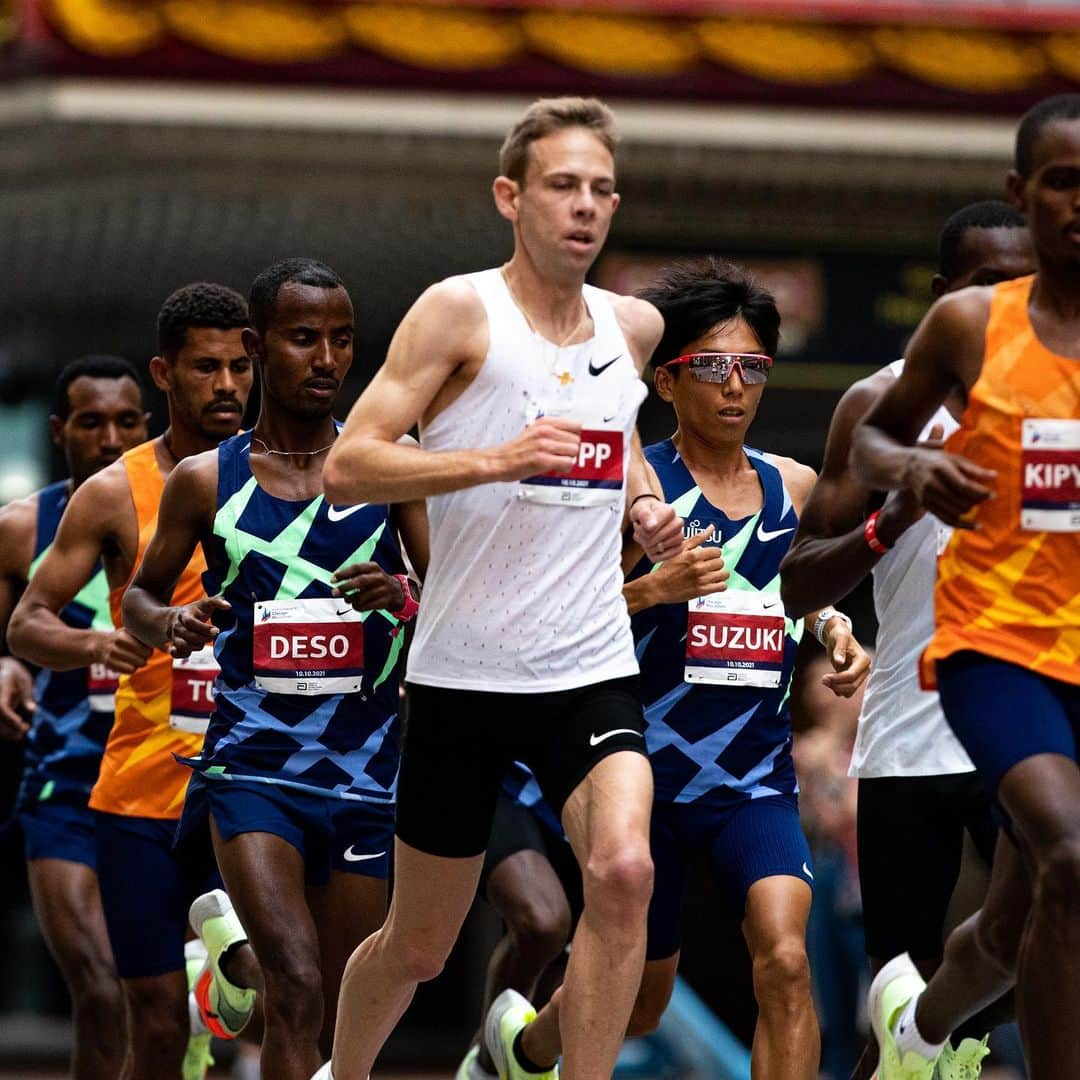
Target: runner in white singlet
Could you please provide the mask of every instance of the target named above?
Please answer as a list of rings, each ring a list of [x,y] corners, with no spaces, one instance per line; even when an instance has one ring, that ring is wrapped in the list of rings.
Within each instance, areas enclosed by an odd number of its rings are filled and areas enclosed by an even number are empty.
[[[438,975],[473,900],[502,773],[513,759],[529,765],[562,823],[583,869],[585,902],[561,996],[566,1027],[563,1075],[578,1080],[611,1075],[643,967],[646,913],[653,880],[647,833],[652,789],[628,616],[621,596],[620,543],[625,517],[654,562],[681,551],[681,522],[662,500],[633,428],[645,392],[639,377],[663,329],[652,305],[583,286],[616,209],[613,120],[598,101],[568,98],[535,102],[507,137],[494,187],[496,210],[513,225],[514,255],[503,268],[440,282],[418,299],[398,330],[384,366],[355,406],[327,462],[323,483],[334,504],[428,498],[432,556],[409,668],[407,729],[399,784],[394,897],[386,925],[355,952],[343,983],[333,1061],[337,1079],[365,1078],[419,982]],[[491,1006],[485,1036],[502,1077],[554,1077],[556,1061],[530,1042],[534,1012],[524,999],[509,990]],[[399,446],[395,440],[419,422],[420,448]]]

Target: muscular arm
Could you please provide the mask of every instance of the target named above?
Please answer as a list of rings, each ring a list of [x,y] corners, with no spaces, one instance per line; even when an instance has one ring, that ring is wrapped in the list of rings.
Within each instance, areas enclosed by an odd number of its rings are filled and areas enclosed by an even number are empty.
[[[352,505],[363,502],[401,502],[454,491],[484,483],[514,480],[554,469],[569,470],[576,458],[580,426],[565,420],[541,418],[508,444],[493,448],[435,452],[398,441],[442,399],[449,401],[455,375],[468,365],[481,363],[487,351],[487,321],[481,300],[473,288],[462,279],[449,279],[428,289],[410,309],[393,337],[385,362],[351,410],[342,433],[328,456],[323,479],[327,498],[335,504]]]
[[[958,384],[967,392],[977,379],[981,365],[989,303],[989,289],[973,288],[946,295],[931,308],[911,340],[902,375],[879,399],[854,432],[851,459],[853,474],[867,486],[881,490],[911,489],[921,505],[948,524],[963,526],[962,514],[991,494],[986,484],[995,474],[957,455],[913,445],[928,419]]]
[[[0,510],[0,643],[4,640],[12,612],[26,583],[32,558],[37,511],[36,499],[32,497],[12,503]],[[35,706],[32,697],[33,679],[26,667],[13,656],[0,656],[0,739],[18,739],[25,735],[29,728],[19,710],[33,711]]]
[[[35,664],[58,672],[102,663],[123,674],[137,668],[138,651],[127,650],[125,640],[115,632],[73,629],[64,623],[59,614],[88,582],[105,550],[112,550],[110,585],[122,584],[122,576],[129,572],[131,555],[115,554],[133,550],[132,537],[137,540],[137,520],[122,466],[109,467],[84,482],[74,493],[64,513],[53,544],[33,576],[12,615],[8,630],[8,643],[12,652]]]
[[[827,439],[822,471],[802,510],[796,536],[781,566],[781,596],[787,612],[793,619],[841,600],[870,572],[880,557],[867,546],[862,528],[872,493],[848,467],[853,429],[864,414],[895,380],[889,372],[880,372],[851,386],[841,399],[833,415]],[[879,529],[888,533],[888,523],[879,517]],[[883,535],[882,540],[890,546],[896,536]]]
[[[162,649],[181,637],[196,650],[217,632],[205,622],[212,609],[205,599],[184,607],[171,607],[171,599],[177,583],[202,539],[210,534],[215,509],[217,478],[217,450],[184,459],[172,471],[166,483],[159,508],[157,527],[131,584],[124,595],[123,614],[125,628],[139,641]],[[199,626],[186,627],[188,621]],[[219,599],[216,606],[225,605]]]

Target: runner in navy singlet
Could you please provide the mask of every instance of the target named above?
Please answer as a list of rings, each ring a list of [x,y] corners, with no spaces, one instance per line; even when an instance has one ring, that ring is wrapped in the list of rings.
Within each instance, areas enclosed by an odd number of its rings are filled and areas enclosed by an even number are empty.
[[[644,558],[632,569],[625,591],[633,622],[646,716],[646,739],[656,782],[651,844],[656,872],[648,926],[647,964],[630,1031],[637,1034],[655,1027],[670,997],[681,948],[681,908],[690,858],[706,853],[729,910],[739,918],[751,953],[759,1015],[753,1047],[754,1075],[809,1080],[818,1073],[819,1033],[811,995],[805,940],[813,877],[809,850],[800,826],[787,699],[803,622],[786,618],[780,596],[779,569],[815,475],[795,461],[749,448],[743,441],[756,412],[777,345],[780,319],[772,297],[735,266],[710,259],[669,268],[643,294],[665,317],[665,333],[654,355],[656,391],[674,406],[678,427],[673,437],[645,449],[665,494],[684,522],[684,553],[659,567]],[[866,678],[870,661],[851,635],[848,619],[829,609],[807,616],[836,670],[824,678],[836,694],[847,696]]]
[[[24,771],[15,807],[25,840],[29,881],[36,917],[71,994],[75,1035],[72,1062],[73,1076],[111,1078],[119,1074],[123,1041],[102,1036],[123,1017],[123,1003],[101,908],[93,816],[87,805],[112,721],[115,677],[104,661],[104,653],[127,637],[112,630],[105,573],[99,564],[93,576],[59,615],[66,625],[98,636],[103,658],[90,666],[57,672],[42,668],[35,677],[13,657],[0,658],[0,736],[25,739]],[[53,440],[64,454],[70,476],[0,510],[0,634],[4,633],[16,601],[50,547],[71,494],[86,479],[147,438],[147,419],[139,377],[130,361],[110,356],[85,356],[67,365],[59,376],[51,424]],[[29,712],[29,724],[19,712],[20,706]]]
[[[331,1048],[338,987],[350,951],[385,918],[398,762],[398,684],[404,640],[403,624],[416,611],[398,541],[400,529],[413,563],[422,574],[426,561],[426,520],[423,504],[333,506],[322,497],[322,463],[339,430],[331,410],[352,361],[353,311],[349,295],[331,269],[310,259],[288,259],[273,265],[254,281],[249,302],[253,329],[245,331],[244,345],[263,378],[262,412],[254,428],[177,467],[163,494],[157,531],[124,602],[125,623],[140,639],[181,656],[211,641],[221,670],[203,753],[188,762],[194,769],[177,842],[210,824],[219,866],[238,914],[262,966],[236,961],[204,935],[216,982],[205,1002],[229,1000],[235,988],[265,990],[263,1061],[279,1077],[308,1078]],[[208,562],[204,582],[209,598],[183,607],[168,607],[174,579],[201,541]],[[192,924],[201,926],[208,902],[215,918],[215,902],[202,897],[192,908]]]

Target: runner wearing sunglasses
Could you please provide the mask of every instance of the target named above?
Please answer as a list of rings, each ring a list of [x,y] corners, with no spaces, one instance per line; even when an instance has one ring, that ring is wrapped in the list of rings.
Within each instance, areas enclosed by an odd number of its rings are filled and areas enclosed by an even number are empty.
[[[656,390],[675,409],[678,427],[673,437],[645,449],[668,501],[684,519],[683,553],[659,565],[635,547],[624,553],[624,566],[633,566],[624,591],[632,617],[656,792],[650,838],[655,871],[644,972],[628,1033],[641,1035],[656,1028],[671,995],[681,949],[681,910],[688,862],[706,852],[723,897],[740,920],[751,952],[759,1018],[753,1046],[753,1073],[775,1080],[810,1080],[818,1075],[820,1043],[810,984],[805,935],[812,894],[812,860],[799,821],[787,695],[803,623],[785,618],[780,598],[779,567],[816,474],[805,465],[744,446],[745,436],[757,410],[778,341],[780,317],[772,297],[736,267],[714,258],[670,268],[642,295],[664,315],[665,332],[654,354]],[[866,677],[870,661],[851,635],[850,619],[828,608],[806,617],[836,669],[824,679],[839,696],[850,696]],[[531,1027],[530,1036],[543,1061],[558,1054],[556,1010],[548,1008]]]

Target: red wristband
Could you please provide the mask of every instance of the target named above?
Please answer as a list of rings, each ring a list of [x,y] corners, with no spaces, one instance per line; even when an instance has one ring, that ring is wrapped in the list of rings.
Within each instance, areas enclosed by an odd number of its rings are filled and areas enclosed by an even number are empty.
[[[869,548],[877,554],[885,554],[891,549],[879,539],[877,532],[877,521],[880,511],[874,511],[867,519],[864,525],[864,537]]]
[[[419,603],[413,596],[409,587],[409,578],[404,574],[392,575],[401,585],[405,599],[403,606],[399,611],[389,613],[395,618],[402,622],[407,622],[415,616],[419,607]]]

